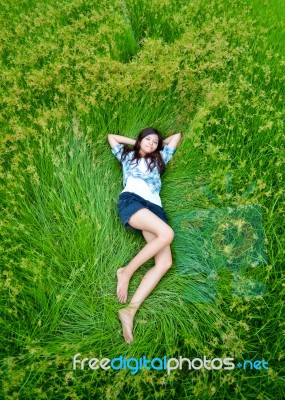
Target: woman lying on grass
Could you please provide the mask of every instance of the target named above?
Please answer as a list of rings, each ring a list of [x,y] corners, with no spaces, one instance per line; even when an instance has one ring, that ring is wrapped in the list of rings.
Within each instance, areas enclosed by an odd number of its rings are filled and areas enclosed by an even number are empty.
[[[160,175],[165,171],[165,166],[172,157],[181,139],[181,134],[177,133],[163,140],[160,132],[153,128],[146,128],[141,131],[136,140],[119,135],[109,134],[108,140],[112,148],[112,152],[122,164],[124,189],[120,194],[118,206],[119,215],[125,227],[136,230],[143,235],[147,243],[143,249],[133,258],[129,264],[117,270],[117,297],[121,303],[126,303],[127,299],[129,282],[134,272],[143,264],[154,256],[155,264],[144,276],[129,305],[119,311],[119,317],[122,323],[123,335],[127,343],[131,343],[133,339],[132,333],[134,316],[142,303],[156,286],[162,277],[172,265],[172,259],[170,245],[174,236],[173,230],[167,223],[167,217],[162,207],[161,200],[159,194],[161,187]],[[134,145],[132,149],[126,145]]]

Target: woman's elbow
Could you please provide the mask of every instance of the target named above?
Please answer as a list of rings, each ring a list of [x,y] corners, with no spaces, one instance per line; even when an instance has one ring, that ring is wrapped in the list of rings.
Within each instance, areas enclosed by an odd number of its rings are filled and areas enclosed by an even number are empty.
[[[182,137],[181,133],[177,133],[175,136],[175,138],[177,146],[178,146],[179,142],[181,141],[181,137]]]
[[[113,139],[113,134],[108,134],[107,137],[109,144],[112,145]]]

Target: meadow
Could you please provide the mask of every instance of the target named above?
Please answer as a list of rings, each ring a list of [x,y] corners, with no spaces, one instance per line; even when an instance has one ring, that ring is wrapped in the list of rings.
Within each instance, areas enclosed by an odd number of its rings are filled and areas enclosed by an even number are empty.
[[[285,292],[284,178],[285,6],[282,0],[109,0],[94,1],[88,0],[27,0],[10,2],[3,0],[0,5],[1,58],[0,171],[1,209],[0,330],[0,399],[139,399],[223,399],[276,400],[285,398],[284,296]],[[174,265],[143,304],[135,320],[133,345],[124,343],[117,313],[121,306],[116,297],[116,270],[130,260],[143,245],[142,237],[123,228],[117,213],[117,200],[122,187],[121,169],[107,142],[107,133],[118,133],[135,138],[139,130],[153,125],[167,136],[176,132],[182,132],[182,141],[162,180],[161,198],[171,224],[175,224],[180,214],[227,208],[235,210],[245,206],[258,205],[262,218],[267,262],[242,265],[242,275],[221,267],[209,276],[217,291],[215,301],[194,301],[192,290],[208,282],[205,270],[183,274],[179,268],[179,231],[173,245]],[[72,357],[78,353],[87,358],[142,357],[182,357],[234,358],[236,363],[240,360],[266,360],[269,369],[198,370],[178,369],[167,375],[165,371],[143,370],[134,375],[127,370],[72,370]],[[243,292],[233,294],[234,279],[261,282],[266,289],[265,293],[253,296]],[[131,282],[130,295],[134,292],[142,276],[153,263],[148,262],[137,271]],[[214,240],[222,242],[217,233]]]

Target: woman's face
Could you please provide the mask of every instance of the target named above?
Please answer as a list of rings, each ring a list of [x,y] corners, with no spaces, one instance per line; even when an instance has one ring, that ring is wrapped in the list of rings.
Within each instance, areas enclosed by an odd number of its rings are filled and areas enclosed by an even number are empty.
[[[159,141],[158,139],[158,135],[156,134],[150,134],[142,139],[140,145],[140,153],[142,157],[153,152],[157,149]]]

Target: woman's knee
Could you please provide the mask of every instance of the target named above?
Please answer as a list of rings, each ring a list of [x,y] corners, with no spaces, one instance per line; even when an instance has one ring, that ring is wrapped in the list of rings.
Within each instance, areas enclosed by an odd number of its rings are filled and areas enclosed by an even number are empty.
[[[174,233],[173,229],[169,226],[167,226],[167,228],[160,232],[159,237],[168,245],[173,241],[174,237]]]
[[[173,240],[174,236],[174,232],[170,226],[146,208],[144,208],[139,210],[131,216],[128,222],[131,227],[145,231],[150,232],[156,236],[166,245],[170,244]]]

